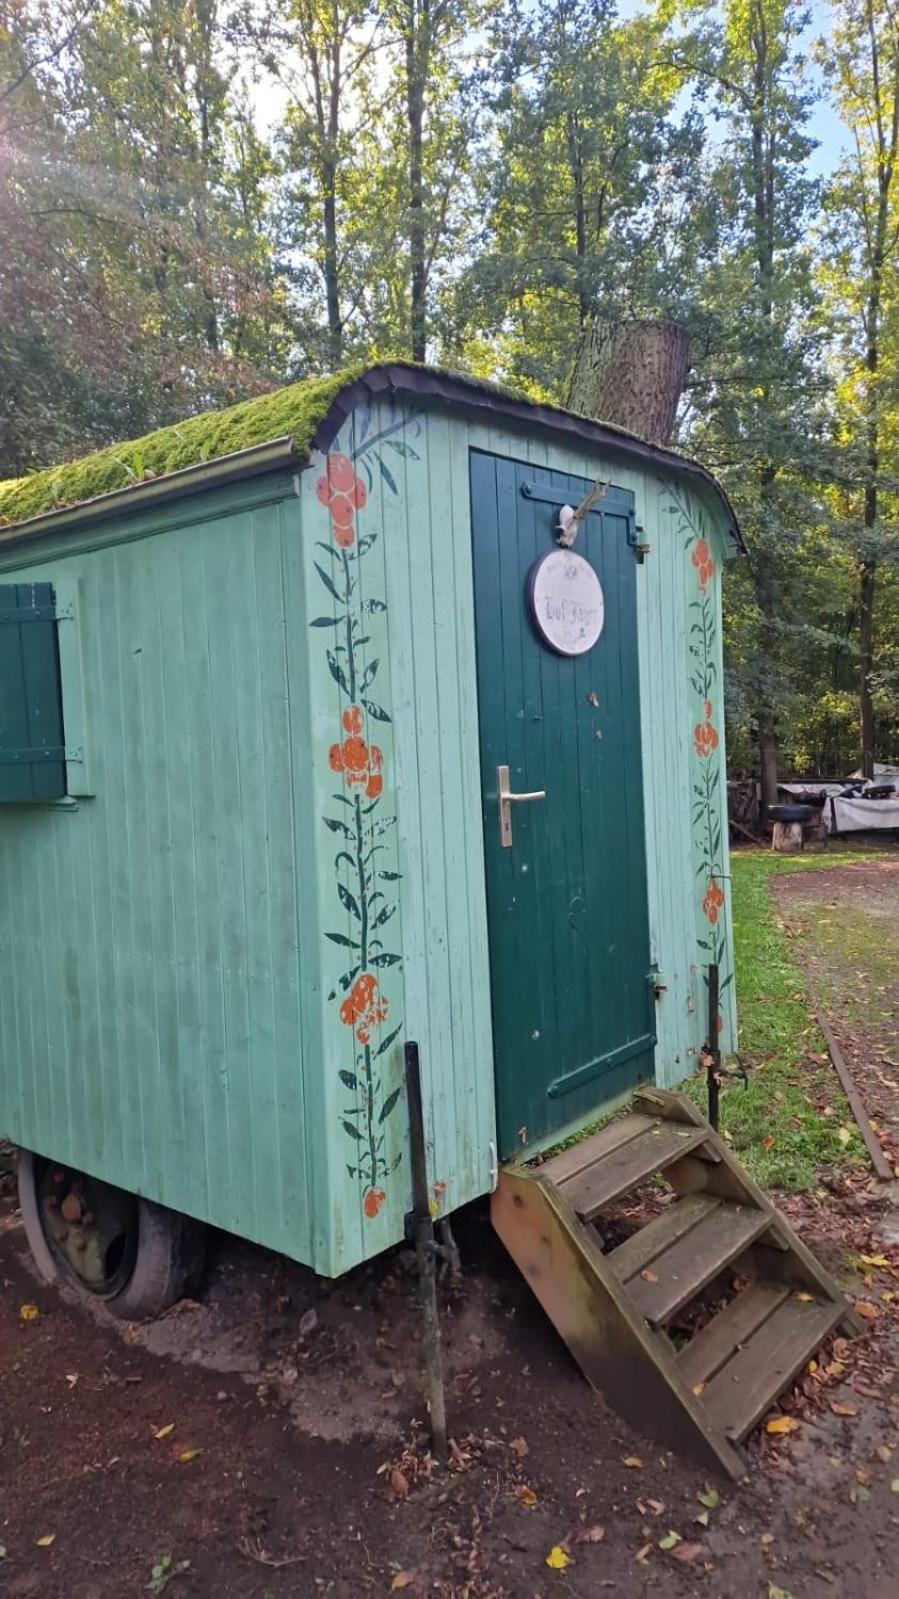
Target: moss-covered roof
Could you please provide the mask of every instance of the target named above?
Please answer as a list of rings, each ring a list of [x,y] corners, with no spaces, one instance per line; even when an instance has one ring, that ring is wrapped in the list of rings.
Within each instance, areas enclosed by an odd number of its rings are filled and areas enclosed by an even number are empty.
[[[372,366],[360,366],[297,383],[226,409],[199,414],[145,436],[32,475],[0,483],[0,530],[9,529],[4,538],[18,538],[17,525],[90,503],[90,515],[111,514],[122,508],[116,494],[286,438],[290,441],[292,457],[307,459],[314,446],[327,447],[342,419],[363,397],[388,392],[474,407],[502,425],[522,424],[600,447],[620,449],[640,463],[665,472],[684,473],[707,484],[719,499],[736,545],[742,547],[738,524],[721,485],[700,465],[611,424],[597,422],[471,376],[401,361]],[[187,492],[188,484],[175,479],[170,486],[173,493]],[[237,463],[240,474],[268,468]],[[35,534],[46,525],[41,522],[22,531]],[[104,495],[117,497],[94,506]],[[189,487],[204,486],[194,480]]]
[[[199,414],[136,439],[22,478],[0,482],[0,526],[12,524],[221,457],[288,435],[299,455],[308,452],[318,424],[324,419],[336,394],[361,373],[362,368],[355,368],[300,382],[222,410]]]

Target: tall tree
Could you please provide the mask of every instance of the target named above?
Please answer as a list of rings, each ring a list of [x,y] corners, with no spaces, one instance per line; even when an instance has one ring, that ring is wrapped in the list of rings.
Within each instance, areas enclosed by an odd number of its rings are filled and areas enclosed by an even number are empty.
[[[702,134],[695,117],[674,107],[681,80],[677,70],[659,60],[666,24],[645,15],[618,21],[612,0],[508,0],[494,27],[496,135],[483,200],[487,220],[485,246],[459,288],[460,345],[470,360],[485,343],[499,372],[560,399],[565,393],[578,337],[590,321],[680,310],[686,264],[704,244],[688,217]]]
[[[686,430],[692,446],[723,474],[745,527],[750,553],[743,572],[732,581],[749,586],[743,602],[733,608],[743,631],[732,656],[738,664],[736,695],[751,706],[757,733],[764,798],[768,805],[777,798],[779,732],[789,709],[802,617],[799,606],[802,540],[809,514],[816,516],[815,479],[824,468],[820,330],[815,312],[808,230],[817,195],[806,165],[813,144],[807,128],[811,97],[804,80],[803,37],[809,17],[799,0],[726,0],[720,10],[701,0],[666,7],[689,30],[671,47],[667,58],[707,90],[724,125],[724,141],[706,176],[716,205],[717,252],[697,283],[698,298],[707,319],[708,349],[694,382]]]
[[[897,462],[899,295],[896,288],[899,224],[899,16],[890,0],[835,0],[833,35],[824,60],[844,122],[851,131],[854,150],[841,164],[828,194],[830,260],[829,282],[849,364],[841,394],[844,421],[859,428],[863,443],[861,527],[854,541],[858,560],[858,675],[861,771],[867,777],[873,776],[876,739],[874,690],[876,647],[875,627],[878,572],[885,557],[896,557],[896,494],[885,495],[882,480],[886,471],[896,480]],[[891,515],[884,517],[885,499]]]

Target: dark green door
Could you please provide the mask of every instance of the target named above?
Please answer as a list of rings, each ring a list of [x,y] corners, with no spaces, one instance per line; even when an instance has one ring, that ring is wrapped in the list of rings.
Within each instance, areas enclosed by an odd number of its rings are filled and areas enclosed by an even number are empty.
[[[579,506],[592,485],[584,480],[472,451],[471,486],[481,763],[499,1143],[504,1158],[598,1109],[639,1080],[653,1078],[654,1026],[648,927],[637,648],[633,497],[613,487],[581,525],[574,549],[597,571],[605,598],[604,626],[597,643],[581,656],[561,655],[541,641],[531,621],[527,579],[537,557],[552,550],[560,506]],[[545,792],[545,798],[510,804],[511,845],[501,839],[498,768],[506,766],[513,793]]]

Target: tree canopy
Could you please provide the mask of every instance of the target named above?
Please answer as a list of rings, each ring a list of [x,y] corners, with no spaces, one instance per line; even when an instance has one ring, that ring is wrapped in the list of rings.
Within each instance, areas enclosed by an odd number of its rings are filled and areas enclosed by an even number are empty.
[[[674,317],[690,330],[692,365],[675,442],[719,473],[742,518],[750,557],[729,567],[725,594],[732,768],[772,776],[778,768],[832,773],[899,756],[899,293],[899,21],[891,0],[832,0],[826,17],[797,0],[650,0],[623,13],[609,0],[200,0],[12,0],[0,22],[0,478],[22,479],[12,498],[29,504],[28,475],[169,425],[357,362],[386,357],[433,360],[562,403],[579,335],[597,320]],[[840,121],[837,154],[816,149],[817,109],[826,105]]]

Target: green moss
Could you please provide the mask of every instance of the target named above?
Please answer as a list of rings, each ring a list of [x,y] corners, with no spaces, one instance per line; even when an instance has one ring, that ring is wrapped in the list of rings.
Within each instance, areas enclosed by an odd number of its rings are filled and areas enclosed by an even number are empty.
[[[298,453],[305,453],[337,393],[363,369],[358,368],[295,384],[223,410],[200,414],[137,439],[23,478],[0,483],[0,525],[8,525],[226,455],[289,435]]]
[[[289,435],[299,456],[308,452],[318,426],[340,391],[370,368],[363,365],[289,386],[227,409],[199,414],[139,438],[19,479],[0,482],[0,528],[68,507],[192,466],[198,465]],[[431,369],[464,382],[470,388],[536,406],[535,399],[520,391],[446,369]],[[603,427],[629,441],[638,437],[613,424],[603,423]],[[416,364],[398,360],[390,365],[412,369]],[[674,462],[687,459],[672,451],[664,452]],[[547,404],[545,411],[559,410]]]

